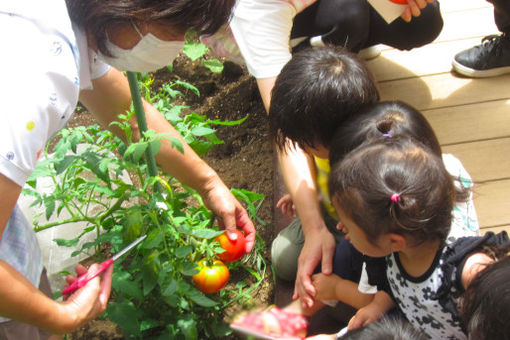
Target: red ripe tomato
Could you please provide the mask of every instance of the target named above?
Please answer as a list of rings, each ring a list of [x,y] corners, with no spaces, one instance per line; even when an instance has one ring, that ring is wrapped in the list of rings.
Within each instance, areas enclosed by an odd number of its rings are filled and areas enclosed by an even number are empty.
[[[222,261],[227,262],[233,262],[238,260],[244,256],[245,252],[246,241],[243,232],[237,229],[236,232],[237,236],[237,240],[230,240],[225,233],[221,234],[215,239],[220,242],[220,246],[226,250],[222,253],[218,254],[218,256]]]
[[[205,258],[197,262],[199,272],[192,277],[193,282],[194,282],[198,289],[205,293],[211,294],[217,292],[223,288],[227,282],[229,278],[229,271],[225,264],[219,260],[214,260],[212,264],[209,264],[207,259]]]
[[[406,0],[389,0],[392,2],[398,4],[404,4],[402,5],[408,4],[408,1]]]

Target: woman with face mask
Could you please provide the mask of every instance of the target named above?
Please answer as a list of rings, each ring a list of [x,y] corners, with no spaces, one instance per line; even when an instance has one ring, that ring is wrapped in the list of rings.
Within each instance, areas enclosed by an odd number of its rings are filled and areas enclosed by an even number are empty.
[[[0,57],[0,98],[2,103],[0,131],[0,280],[0,339],[47,339],[52,334],[61,334],[72,330],[101,314],[105,310],[111,288],[112,266],[103,274],[72,294],[63,302],[57,302],[48,297],[49,291],[38,244],[31,226],[16,206],[22,186],[35,167],[39,152],[45,147],[47,140],[63,127],[72,115],[79,99],[105,128],[130,107],[132,100],[127,80],[121,71],[152,71],[171,63],[182,46],[186,30],[193,26],[200,34],[213,33],[228,20],[235,0],[169,0],[151,1],[129,0],[50,0],[7,0],[0,3],[0,22],[2,53]],[[254,227],[245,210],[212,168],[196,155],[177,132],[154,107],[144,101],[148,128],[181,140],[184,148],[183,154],[165,140],[156,158],[163,170],[199,192],[208,208],[216,214],[231,238],[237,225],[245,231],[247,240],[246,251],[251,251],[255,237]],[[136,121],[132,121],[135,136],[139,136]],[[77,266],[77,274],[83,274],[87,269]],[[76,277],[70,277],[67,282],[72,282]]]

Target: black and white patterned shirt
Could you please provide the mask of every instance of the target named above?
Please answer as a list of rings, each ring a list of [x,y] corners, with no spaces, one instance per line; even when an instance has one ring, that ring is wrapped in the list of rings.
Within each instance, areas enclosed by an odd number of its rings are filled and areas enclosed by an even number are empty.
[[[434,296],[437,295],[439,288],[443,285],[444,275],[442,268],[445,251],[446,247],[437,253],[432,265],[426,273],[419,277],[413,277],[408,274],[402,266],[399,259],[398,253],[392,254],[386,258],[387,268],[386,272],[389,285],[395,301],[398,306],[405,315],[410,323],[415,327],[422,330],[432,339],[462,340],[467,338],[461,329],[459,320],[457,315],[450,312],[444,308]],[[451,287],[451,291],[452,295],[458,295],[455,291],[456,287]]]

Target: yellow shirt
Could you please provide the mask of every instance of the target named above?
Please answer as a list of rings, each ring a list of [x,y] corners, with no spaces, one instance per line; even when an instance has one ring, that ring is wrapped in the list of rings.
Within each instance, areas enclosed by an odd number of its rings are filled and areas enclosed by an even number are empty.
[[[316,166],[317,172],[317,176],[316,181],[321,199],[323,205],[330,216],[336,220],[338,220],[335,210],[331,203],[329,196],[328,183],[328,178],[330,171],[330,165],[328,159],[319,158],[314,156],[314,161]]]

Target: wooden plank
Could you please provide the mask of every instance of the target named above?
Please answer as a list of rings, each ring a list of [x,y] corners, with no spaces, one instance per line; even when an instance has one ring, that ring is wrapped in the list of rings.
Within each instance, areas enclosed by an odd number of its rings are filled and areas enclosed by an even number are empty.
[[[427,75],[450,72],[452,68],[451,65],[453,58],[457,53],[480,43],[480,38],[472,38],[431,44],[409,51],[402,51],[395,49],[386,50],[382,51],[381,56],[367,61],[366,63],[378,81],[382,81],[395,80]]]
[[[441,144],[447,144],[460,143],[475,140],[482,140],[492,138],[510,137],[510,100],[498,100],[500,101],[486,102],[423,111],[423,113],[433,128]]]
[[[440,0],[440,6],[442,14],[446,13],[455,12],[471,9],[484,8],[492,8],[492,4],[484,0],[461,0],[463,1],[455,0]]]
[[[509,197],[510,189],[510,180],[499,181],[480,184],[475,184],[474,194],[474,203],[478,215],[480,226],[484,228],[486,227],[508,225],[510,224],[510,201]]]
[[[445,146],[442,148],[443,152],[452,154],[460,160],[473,179],[475,183],[480,182],[502,179],[510,179],[510,153],[510,138],[503,138],[491,140],[481,141]]]
[[[447,13],[443,15],[444,26],[442,31],[435,41],[447,41],[485,36],[491,34],[495,34],[499,32],[494,21],[494,13],[493,8],[488,7],[477,9],[467,10],[456,12]]]
[[[420,110],[447,107],[456,105],[471,104],[487,101],[510,99],[510,92],[508,86],[510,82],[510,74],[498,77],[479,79],[473,79],[458,77],[451,74],[441,74],[417,78],[400,80],[388,82],[379,82],[379,86],[381,93],[381,97],[385,100],[389,100],[400,99],[412,105]]]

